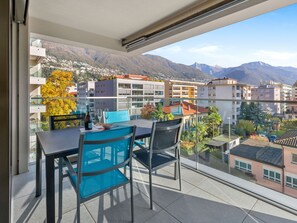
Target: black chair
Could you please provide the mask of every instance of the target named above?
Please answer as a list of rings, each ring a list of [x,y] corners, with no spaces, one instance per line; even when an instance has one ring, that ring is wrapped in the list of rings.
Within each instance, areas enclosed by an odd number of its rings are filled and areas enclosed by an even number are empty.
[[[50,130],[56,130],[68,128],[79,127],[83,127],[84,119],[85,114],[72,114],[68,115],[64,115],[50,116]]]
[[[70,114],[68,115],[62,115],[50,116],[50,130],[59,130],[69,128],[83,127],[84,125],[84,114]],[[59,158],[58,162],[59,174],[59,205],[61,205],[62,201],[62,194],[63,178],[67,175],[63,175],[63,158]],[[76,163],[78,159],[77,155],[72,155],[67,157],[71,163]],[[59,218],[61,218],[62,214],[61,210],[59,208]]]
[[[183,119],[178,119],[174,120],[160,122],[153,122],[152,132],[148,149],[142,145],[135,143],[139,146],[139,150],[134,151],[134,158],[149,170],[150,209],[153,209],[152,186],[152,172],[174,163],[178,166],[179,185],[181,191],[181,174],[180,151],[180,140],[182,128]],[[177,179],[176,167],[175,169],[175,179]],[[170,153],[170,152],[174,151],[174,154]]]

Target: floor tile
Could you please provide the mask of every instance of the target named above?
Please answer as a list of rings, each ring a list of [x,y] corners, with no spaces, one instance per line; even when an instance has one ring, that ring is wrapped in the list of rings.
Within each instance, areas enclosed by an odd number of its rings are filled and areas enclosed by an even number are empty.
[[[61,218],[59,222],[58,219],[59,218],[56,218],[58,223],[75,223],[77,222],[76,209],[73,210],[68,212],[64,214],[63,213],[62,220]],[[91,216],[84,205],[82,205],[80,209],[80,221],[84,223],[95,223],[94,219]]]
[[[219,182],[211,179],[207,179],[199,185],[199,188],[223,200],[231,205],[246,209],[246,210],[250,210],[254,205],[256,203],[257,199],[251,196],[233,188]]]
[[[183,194],[188,192],[195,188],[196,187],[190,184],[185,181],[182,181],[182,191],[179,191],[179,181],[173,179],[173,175],[169,174],[165,171],[160,170],[157,175],[153,175],[152,181],[153,183],[153,191],[152,189],[153,197],[153,201],[163,208],[167,207],[171,203],[176,200],[183,195]],[[138,189],[143,193],[149,197],[150,196],[149,191],[149,184],[148,179],[147,181],[141,182],[136,182],[136,185]]]
[[[131,203],[129,198],[120,202],[112,197],[107,195],[108,196],[102,196],[97,200],[87,203],[86,202],[86,206],[89,211],[94,219],[98,222],[131,222]],[[162,209],[158,205],[154,204],[154,210],[149,209],[149,201],[148,197],[147,197],[142,194],[138,194],[140,195],[134,196],[134,204],[135,222],[145,222],[159,212]]]
[[[161,211],[144,223],[179,223],[179,221],[165,211],[163,210]]]
[[[189,193],[183,196],[166,208],[167,211],[180,221],[186,223],[197,223],[199,222],[204,223],[211,222],[215,223],[219,222],[234,223],[242,222],[246,215],[246,213],[238,208],[230,205],[219,199],[197,188],[193,190]]]
[[[296,223],[297,221],[297,215],[294,215],[265,202],[258,200],[252,209],[250,213],[251,216],[255,218],[259,219],[265,222],[274,223],[283,223],[281,222]],[[247,222],[251,219],[247,218],[246,222]]]

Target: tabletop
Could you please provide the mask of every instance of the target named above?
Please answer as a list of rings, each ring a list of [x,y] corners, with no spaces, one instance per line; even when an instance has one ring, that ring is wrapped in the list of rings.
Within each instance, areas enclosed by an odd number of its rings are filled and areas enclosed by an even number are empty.
[[[79,128],[69,128],[67,129],[58,130],[50,131],[38,132],[36,134],[45,156],[49,156],[53,155],[59,157],[62,155],[68,155],[71,153],[77,153],[79,145],[79,140],[81,132]],[[131,126],[135,125],[137,126],[135,136],[136,139],[142,139],[151,136],[152,121],[148,120],[140,119],[136,119],[138,120],[133,120],[125,122],[116,123],[112,124],[117,126],[124,125],[129,125]]]

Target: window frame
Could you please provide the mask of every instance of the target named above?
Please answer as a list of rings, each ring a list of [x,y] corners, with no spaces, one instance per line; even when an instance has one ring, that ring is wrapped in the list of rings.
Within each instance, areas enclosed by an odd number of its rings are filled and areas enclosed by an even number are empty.
[[[262,174],[263,172],[263,177],[264,179],[272,181],[277,183],[281,183],[282,179],[282,177],[281,173],[277,172],[277,171],[266,168],[263,168]],[[267,174],[264,173],[267,171]],[[279,177],[276,176],[279,175]]]
[[[297,182],[297,178],[294,177],[290,175],[286,175],[285,180],[285,186],[286,186],[293,189],[297,189]],[[288,178],[290,178],[290,182],[288,182]],[[294,182],[295,180],[296,182]]]
[[[235,169],[237,169],[248,173],[252,173],[252,164],[239,160],[235,160]],[[244,165],[245,165],[245,167],[241,166]]]

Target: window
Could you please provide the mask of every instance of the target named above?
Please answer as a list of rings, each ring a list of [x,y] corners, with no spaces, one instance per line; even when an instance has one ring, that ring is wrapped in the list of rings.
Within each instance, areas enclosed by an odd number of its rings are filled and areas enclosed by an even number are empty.
[[[292,163],[297,164],[297,154],[292,154]]]
[[[132,88],[135,89],[143,89],[143,85],[141,84],[132,84]]]
[[[286,186],[289,187],[297,189],[297,178],[294,178],[290,176],[286,176]]]
[[[241,161],[235,160],[235,168],[237,169],[251,173],[252,172],[251,168],[252,168],[251,164],[246,163]]]
[[[155,95],[163,95],[163,91],[155,91]]]
[[[130,89],[131,88],[131,84],[121,83],[119,83],[118,86],[118,88],[126,89]]]
[[[266,179],[273,180],[271,181],[279,182],[280,184],[281,180],[281,174],[277,172],[271,170],[265,169],[263,169],[263,177]]]

